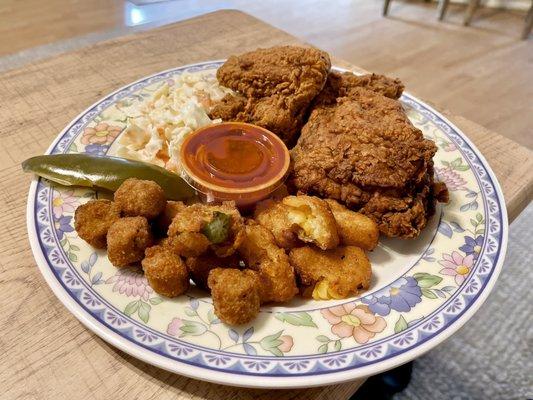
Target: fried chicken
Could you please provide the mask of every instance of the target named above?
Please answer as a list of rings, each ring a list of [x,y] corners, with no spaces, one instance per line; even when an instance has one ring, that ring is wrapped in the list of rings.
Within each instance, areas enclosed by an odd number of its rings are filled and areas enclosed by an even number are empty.
[[[426,225],[429,217],[433,214],[436,199],[445,199],[447,195],[444,184],[435,184],[433,178],[433,157],[437,149],[432,141],[423,138],[422,132],[412,125],[399,102],[395,99],[401,94],[403,87],[399,81],[376,75],[358,77],[349,73],[340,74],[331,73],[323,91],[315,100],[308,120],[296,145],[291,152],[294,168],[290,182],[298,192],[334,199],[374,219],[383,235],[397,237],[416,237]]]
[[[265,49],[260,49],[237,56],[232,56],[217,70],[217,78],[220,84],[238,92],[234,95],[228,95],[213,107],[210,114],[211,118],[220,118],[225,121],[240,121],[256,124],[272,131],[288,144],[292,143],[293,137],[301,128],[305,114],[310,103],[323,88],[331,65],[328,54],[317,49],[291,46],[279,46]]]

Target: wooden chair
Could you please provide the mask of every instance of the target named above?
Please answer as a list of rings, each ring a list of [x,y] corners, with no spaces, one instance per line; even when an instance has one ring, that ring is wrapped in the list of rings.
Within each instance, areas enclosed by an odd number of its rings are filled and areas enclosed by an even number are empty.
[[[526,40],[529,36],[533,26],[533,0],[532,1],[528,13],[525,20],[525,24],[521,35],[521,39]],[[468,6],[466,14],[462,25],[468,26],[470,24],[474,14],[479,5],[480,0],[470,0]]]

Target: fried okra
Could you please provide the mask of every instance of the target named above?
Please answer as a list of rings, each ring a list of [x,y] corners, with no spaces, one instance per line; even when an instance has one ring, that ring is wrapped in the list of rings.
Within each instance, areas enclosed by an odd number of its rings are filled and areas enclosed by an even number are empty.
[[[371,274],[370,262],[362,249],[354,246],[339,247],[335,249],[323,251],[310,246],[292,249],[289,255],[290,261],[298,276],[301,284],[301,292],[304,297],[311,297],[317,300],[340,299],[355,295],[359,290],[368,288],[370,284]]]
[[[325,199],[330,208],[334,216],[338,229],[339,237],[342,244],[347,245],[360,247],[366,250],[373,250],[377,245],[379,237],[379,232],[378,225],[370,218],[360,213],[350,210],[336,201],[331,199]]]
[[[106,235],[111,225],[120,218],[120,210],[116,204],[108,200],[102,199],[100,200],[92,200],[84,204],[77,207],[74,217],[74,223],[75,229],[79,236],[93,247],[102,249],[106,247]]]
[[[233,202],[225,202],[220,205],[199,204],[194,204],[178,211],[169,227],[168,232],[168,237],[178,237],[184,232],[200,234],[209,240],[209,246],[218,257],[226,257],[232,255],[242,241],[244,236],[243,227],[243,219],[238,210]]]
[[[334,248],[339,244],[339,240],[336,223],[333,215],[328,205],[322,200],[316,197],[303,196],[288,196],[283,198],[281,202],[276,202],[269,200],[258,205],[255,213],[255,217],[258,222],[272,231],[278,245],[284,248],[289,249],[298,245],[298,239],[304,242],[312,243],[324,250]]]
[[[187,207],[183,202],[179,201],[167,201],[166,205],[164,209],[159,216],[155,220],[154,226],[158,233],[161,234],[166,235],[168,229],[174,218],[179,212]]]
[[[178,254],[184,257],[197,257],[207,251],[211,243],[204,235],[198,232],[183,232],[176,235],[168,237],[168,245]]]
[[[157,293],[167,297],[175,297],[186,292],[189,287],[189,278],[187,269],[184,261],[171,249],[165,246],[154,246],[146,249],[145,253],[145,257],[142,261],[142,267],[149,284]]]
[[[111,263],[117,267],[124,267],[142,260],[144,256],[145,249],[152,245],[153,239],[147,219],[144,217],[125,217],[118,220],[111,225],[107,234],[107,239],[108,257]]]
[[[258,272],[261,283],[261,298],[262,302],[283,302],[292,299],[298,291],[296,285],[294,271],[284,250],[278,247],[272,234],[268,229],[252,221],[245,225],[245,237],[239,248],[239,251],[245,262],[247,267]]]
[[[210,271],[208,279],[208,286],[211,291],[215,313],[220,320],[231,325],[238,325],[247,323],[254,319],[259,312],[260,308],[260,282],[255,272],[248,270],[241,270],[230,268],[217,268]]]
[[[141,216],[151,220],[156,217],[165,209],[166,203],[166,198],[163,190],[156,182],[145,180],[141,180],[134,178],[129,178],[123,182],[114,195],[114,200],[120,208],[122,212],[125,216]]]
[[[186,264],[191,278],[196,285],[198,287],[205,290],[209,290],[207,284],[208,277],[210,271],[216,268],[229,268],[240,269],[240,261],[236,254],[222,258],[217,256],[211,251],[207,251],[207,252],[197,257],[188,257],[186,260]]]

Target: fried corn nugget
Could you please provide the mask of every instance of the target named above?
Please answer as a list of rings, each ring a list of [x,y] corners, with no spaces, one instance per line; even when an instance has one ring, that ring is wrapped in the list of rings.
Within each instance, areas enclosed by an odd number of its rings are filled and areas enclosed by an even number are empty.
[[[175,216],[181,211],[187,207],[183,202],[179,201],[167,201],[166,205],[163,211],[156,219],[154,225],[155,229],[161,234],[166,234],[171,223]]]
[[[272,232],[277,245],[285,249],[290,249],[299,245],[300,241],[298,237],[298,226],[290,221],[288,214],[288,209],[286,206],[279,202],[270,199],[261,202],[257,204],[254,214],[254,219],[261,225],[265,227]]]
[[[129,216],[141,216],[150,219],[157,217],[165,208],[166,204],[166,200],[164,192],[158,184],[152,181],[146,180],[141,180],[134,178],[130,178],[125,180],[115,192],[114,196],[114,200],[120,208],[124,215]]]
[[[74,217],[74,223],[75,229],[79,236],[93,247],[102,249],[107,247],[106,236],[110,226],[120,218],[120,209],[116,204],[108,200],[103,199],[99,200],[93,200],[77,207]]]
[[[365,250],[372,250],[377,246],[379,237],[379,228],[375,221],[368,217],[360,213],[356,212],[350,210],[333,199],[325,199],[333,214],[336,222],[341,243],[345,245],[361,247]]]
[[[209,290],[207,284],[209,273],[212,270],[216,268],[230,268],[239,269],[240,265],[240,261],[236,254],[224,258],[218,257],[211,251],[207,251],[207,252],[197,257],[188,257],[186,260],[186,264],[191,278],[196,285],[198,287],[205,290]]]
[[[111,263],[117,267],[125,267],[130,264],[143,260],[145,249],[153,244],[153,239],[147,219],[144,217],[125,217],[118,220],[111,225],[107,234],[107,239],[108,257]]]
[[[288,196],[284,198],[279,202],[268,200],[261,203],[256,207],[255,217],[258,222],[272,231],[278,245],[286,249],[290,249],[297,246],[300,241],[313,243],[324,250],[334,248],[339,244],[339,240],[336,223],[333,215],[326,202],[316,197],[303,196]]]
[[[301,283],[301,292],[304,297],[311,297],[317,300],[340,299],[355,295],[359,290],[369,288],[371,276],[371,268],[369,260],[363,250],[354,246],[339,247],[335,249],[323,251],[310,246],[292,249],[289,255],[290,261],[295,269]]]
[[[165,246],[154,246],[146,249],[145,253],[145,257],[142,261],[142,267],[149,284],[157,293],[167,297],[175,297],[186,292],[189,287],[189,275],[184,261],[171,249]]]
[[[210,234],[214,235],[212,239],[216,238],[213,232],[208,232],[204,229],[220,215],[226,215],[230,217],[227,229],[228,234],[224,240],[220,242],[210,240],[210,247],[218,257],[226,257],[232,255],[236,250],[244,238],[243,223],[243,219],[235,206],[234,202],[225,202],[220,205],[199,204],[194,204],[178,211],[168,229],[168,237],[177,236],[184,232],[198,233],[209,239]]]
[[[284,250],[278,247],[272,234],[268,229],[252,221],[245,225],[245,236],[243,241],[239,248],[240,253],[244,259],[247,267],[258,272],[261,283],[261,296],[262,302],[283,302],[292,299],[298,291],[296,285],[294,271]]]
[[[260,308],[260,292],[259,294],[260,283],[256,273],[249,270],[241,270],[229,268],[216,268],[210,271],[208,279],[208,286],[211,291],[215,313],[220,320],[231,325],[238,325],[247,323],[254,319],[259,312]]]

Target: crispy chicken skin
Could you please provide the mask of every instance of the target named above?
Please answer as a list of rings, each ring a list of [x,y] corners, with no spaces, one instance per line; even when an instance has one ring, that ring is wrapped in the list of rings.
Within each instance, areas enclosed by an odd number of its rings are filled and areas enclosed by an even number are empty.
[[[260,282],[255,271],[226,268],[215,268],[209,272],[208,285],[211,291],[215,313],[220,320],[231,325],[240,325],[249,322],[255,318],[259,312],[260,308]]]
[[[308,106],[324,86],[331,64],[328,54],[317,49],[291,46],[279,46],[265,49],[260,49],[229,58],[217,71],[217,78],[220,84],[236,91],[236,95],[228,95],[211,110],[211,118],[220,118],[226,121],[239,121],[252,123],[266,128],[275,133],[287,143],[291,143],[294,136],[300,129]]]
[[[371,274],[370,262],[362,249],[354,246],[338,247],[334,249],[323,251],[311,246],[306,246],[291,250],[289,255],[291,263],[295,269],[299,279],[301,292],[304,297],[312,297],[317,300],[336,299],[345,298],[356,294],[359,290],[368,288],[370,284]]]
[[[416,237],[425,226],[434,209],[437,194],[442,199],[446,197],[441,184],[436,192],[433,177],[433,157],[437,149],[432,141],[423,138],[422,132],[412,125],[399,102],[380,93],[397,95],[401,90],[399,84],[381,79],[369,78],[367,82],[348,74],[342,74],[336,83],[328,82],[325,90],[317,99],[296,146],[290,151],[294,167],[290,183],[298,192],[334,199],[352,209],[358,210],[376,221],[381,232],[388,236]]]
[[[298,291],[295,281],[294,271],[289,262],[288,257],[284,250],[278,247],[272,234],[268,229],[252,221],[248,221],[245,227],[245,237],[239,248],[239,252],[245,261],[247,268],[257,271],[261,282],[261,302],[283,302],[292,299]]]

